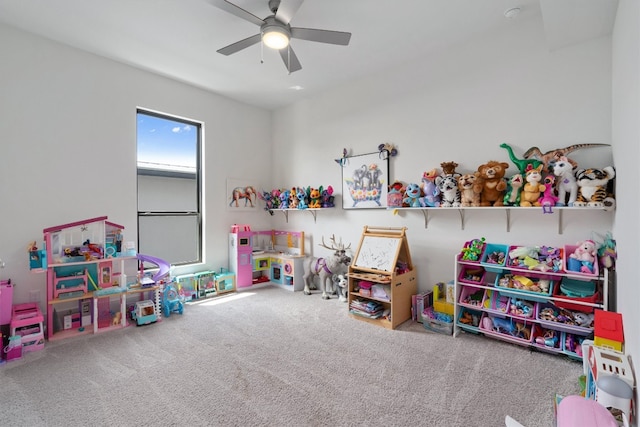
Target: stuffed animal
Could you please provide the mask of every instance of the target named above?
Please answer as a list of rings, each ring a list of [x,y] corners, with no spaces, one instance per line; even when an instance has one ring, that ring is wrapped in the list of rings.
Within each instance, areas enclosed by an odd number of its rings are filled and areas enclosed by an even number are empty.
[[[602,169],[597,169],[593,168],[584,170],[579,170],[576,174],[577,185],[579,188],[578,196],[573,206],[603,207],[605,206],[610,207],[613,203],[613,198],[608,195],[607,188],[608,182],[616,176],[613,167],[609,166]]]
[[[308,207],[308,197],[307,193],[304,188],[301,187],[297,189],[296,196],[298,200],[297,208],[300,209],[307,209]]]
[[[334,207],[334,203],[333,188],[330,184],[327,188],[323,189],[322,190],[322,186],[320,187],[321,193],[322,206],[323,208],[327,208]]]
[[[593,323],[594,319],[594,317],[593,313],[574,312],[576,313],[573,314],[574,320],[577,326],[586,327],[591,327]]]
[[[403,204],[407,204],[410,207],[421,207],[420,200],[421,191],[419,185],[415,183],[411,183],[406,186],[403,200]]]
[[[438,176],[436,179],[436,184],[441,194],[441,207],[460,207],[461,199],[460,191],[458,187],[457,178],[453,175],[446,175],[444,176]]]
[[[403,198],[405,190],[405,186],[401,181],[396,181],[388,186],[387,201],[387,205],[390,207],[403,207]]]
[[[297,196],[297,189],[298,188],[294,187],[290,190],[289,195],[289,208],[292,209],[297,209],[299,200]]]
[[[320,208],[322,207],[321,202],[321,193],[320,189],[314,188],[310,188],[309,193],[310,200],[309,207],[310,208]]]
[[[424,207],[440,207],[440,191],[437,186],[435,182],[438,175],[438,170],[435,168],[430,171],[423,173],[422,180],[422,189],[424,196],[420,200],[420,205]]]
[[[512,176],[507,182],[507,188],[504,195],[503,200],[503,204],[506,206],[519,206],[522,188],[524,183],[524,179],[522,174],[519,173]]]
[[[289,209],[290,203],[290,191],[288,190],[283,190],[280,194],[279,199],[280,197],[280,203],[279,208],[282,209]]]
[[[490,161],[479,166],[477,170],[481,179],[483,184],[482,189],[480,206],[503,206],[504,193],[506,189],[507,185],[504,179],[505,172],[509,165],[505,162]]]
[[[525,207],[540,206],[538,200],[542,192],[546,189],[545,185],[541,184],[542,178],[541,171],[544,165],[540,164],[535,168],[528,166],[525,177],[526,183],[521,194],[521,199],[520,206]]]
[[[511,147],[507,143],[502,143],[499,147],[506,149],[508,153],[510,159],[518,169],[521,174],[525,174],[527,170],[531,167],[536,168],[540,165],[542,165],[542,161],[535,159],[520,159],[516,158]]]
[[[452,161],[448,162],[442,162],[440,165],[443,171],[443,176],[450,175],[456,175],[456,173],[455,169],[458,165],[458,164]]]
[[[584,240],[586,241],[579,242],[575,250],[571,255],[570,253],[570,257],[578,260],[583,262],[587,262],[594,263],[596,259],[597,253],[597,248],[595,242],[592,240]]]
[[[458,179],[458,186],[461,196],[461,202],[460,206],[465,207],[470,207],[468,206],[476,207],[480,206],[481,185],[476,185],[476,181],[480,180],[478,171],[473,174],[463,174]]]
[[[553,163],[551,167],[553,175],[559,178],[557,182],[558,197],[559,199],[557,203],[558,206],[573,206],[576,200],[578,191],[578,187],[573,170],[573,166],[567,157],[561,156],[557,161]]]
[[[554,175],[547,175],[544,179],[545,190],[542,196],[538,200],[539,205],[543,207],[543,213],[552,213],[551,207],[555,206],[559,199],[555,194],[554,189],[555,178]]]

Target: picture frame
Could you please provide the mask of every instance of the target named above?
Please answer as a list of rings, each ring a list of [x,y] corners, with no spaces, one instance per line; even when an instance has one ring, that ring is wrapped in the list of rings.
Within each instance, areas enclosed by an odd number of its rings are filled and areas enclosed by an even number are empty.
[[[363,154],[346,157],[342,163],[342,203],[343,209],[366,209],[387,208],[388,205],[387,198],[389,179],[389,163],[388,156],[382,156],[380,152]]]
[[[226,197],[226,206],[227,210],[244,211],[257,210],[258,200],[256,185],[249,180],[231,178],[227,178],[226,182],[227,186]]]

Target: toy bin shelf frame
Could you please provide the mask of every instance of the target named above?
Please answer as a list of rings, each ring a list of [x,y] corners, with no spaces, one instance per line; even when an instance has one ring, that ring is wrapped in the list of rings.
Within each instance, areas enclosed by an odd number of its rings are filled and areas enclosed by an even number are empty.
[[[603,269],[601,274],[588,277],[580,273],[525,270],[506,265],[489,264],[477,261],[463,261],[458,253],[454,258],[455,271],[454,337],[463,331],[509,342],[553,354],[564,354],[573,359],[581,360],[582,356],[564,346],[567,333],[578,339],[585,339],[593,335],[593,326],[586,327],[543,320],[538,317],[538,310],[543,307],[555,308],[555,304],[568,309],[591,313],[596,309],[608,310],[608,290],[609,278],[607,269]],[[558,296],[558,292],[551,290],[547,293],[531,292],[497,286],[497,282],[500,276],[509,273],[535,279],[545,279],[553,282],[551,286],[558,286],[563,278],[593,283],[596,291],[601,296],[594,301],[579,299],[571,299],[564,296]],[[530,336],[526,339],[482,328],[482,318],[487,317],[504,320],[510,324],[519,323],[529,328]],[[487,296],[491,298],[504,297],[509,299],[507,305],[516,300],[536,309],[532,315],[524,316],[510,313],[509,307],[503,311],[490,301],[485,304]],[[558,346],[542,345],[536,342],[535,337],[542,331],[551,331],[558,339]],[[466,269],[477,269],[481,268],[485,271],[479,279],[468,280],[465,276]],[[464,314],[481,317],[478,326],[461,321]],[[485,292],[481,305],[473,302],[472,294]]]

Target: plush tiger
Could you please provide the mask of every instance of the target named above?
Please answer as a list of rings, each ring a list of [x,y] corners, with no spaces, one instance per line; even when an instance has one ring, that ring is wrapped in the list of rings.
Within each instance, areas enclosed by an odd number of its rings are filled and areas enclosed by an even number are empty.
[[[615,177],[615,171],[613,167],[608,166],[601,169],[592,168],[588,169],[581,169],[576,172],[576,178],[579,189],[577,198],[573,206],[579,207],[583,206],[594,207],[612,207],[613,199],[607,191],[608,182]]]
[[[444,176],[438,176],[436,179],[436,184],[441,194],[441,207],[460,207],[461,203],[461,194],[459,189],[457,180],[457,176],[453,175],[446,175]]]

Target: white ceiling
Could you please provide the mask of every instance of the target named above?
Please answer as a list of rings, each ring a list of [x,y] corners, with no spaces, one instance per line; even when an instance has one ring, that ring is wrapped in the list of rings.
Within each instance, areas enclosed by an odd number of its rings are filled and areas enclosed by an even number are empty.
[[[372,73],[406,65],[426,57],[436,51],[454,46],[523,19],[542,19],[550,50],[611,33],[619,0],[305,0],[291,21],[292,26],[352,32],[349,46],[339,46],[294,39],[292,45],[302,65],[302,69],[289,75],[278,53],[257,44],[230,56],[220,55],[216,50],[259,32],[259,27],[219,9],[206,0],[0,0],[0,22],[99,55],[206,89],[246,103],[269,109],[281,107]],[[230,0],[260,18],[269,17],[268,0]],[[522,12],[514,19],[505,19],[504,10],[519,6]],[[302,86],[303,90],[293,90],[293,86]]]

